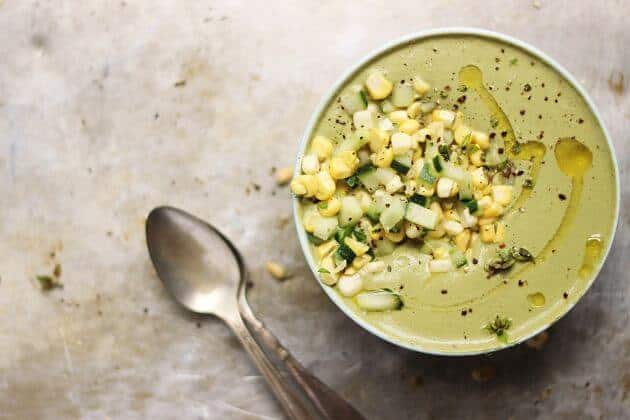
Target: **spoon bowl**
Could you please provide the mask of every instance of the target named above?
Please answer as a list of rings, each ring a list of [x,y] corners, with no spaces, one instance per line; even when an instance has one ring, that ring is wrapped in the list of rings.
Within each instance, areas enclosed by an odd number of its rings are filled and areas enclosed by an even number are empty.
[[[171,295],[184,307],[196,313],[211,314],[220,318],[230,327],[263,375],[289,418],[302,420],[315,419],[334,419],[355,420],[364,418],[349,403],[307,371],[280,343],[253,313],[247,302],[244,285],[247,274],[243,259],[230,241],[214,227],[200,219],[181,210],[170,207],[157,207],[148,215],[146,225],[146,237],[150,256],[159,277]]]
[[[146,225],[146,233],[149,252],[159,277],[167,289],[178,302],[191,311],[198,313],[212,314],[222,318],[230,317],[237,309],[238,290],[244,278],[244,268],[240,255],[232,245],[217,229],[201,220],[178,209],[170,207],[158,207],[149,214]]]

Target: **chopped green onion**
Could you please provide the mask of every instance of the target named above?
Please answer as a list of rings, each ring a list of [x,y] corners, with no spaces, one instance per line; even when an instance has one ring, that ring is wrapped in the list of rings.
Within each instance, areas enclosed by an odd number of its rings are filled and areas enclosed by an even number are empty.
[[[358,241],[365,242],[366,238],[366,236],[364,232],[362,230],[354,228],[353,235]]]
[[[358,175],[355,174],[345,179],[346,184],[351,188],[355,188],[359,185],[360,181]]]
[[[339,228],[335,234],[335,238],[339,243],[343,243],[344,239],[352,233],[354,229],[354,226],[350,225],[342,228]]]
[[[473,214],[478,211],[478,204],[477,200],[472,199],[470,200],[463,201],[464,206],[467,207],[470,213]]]
[[[318,273],[329,274],[330,274],[330,271],[324,268],[319,268],[318,271]]]
[[[312,234],[311,233],[307,233],[307,237],[310,243],[317,246],[317,245],[321,245],[324,241],[322,239],[318,238]]]

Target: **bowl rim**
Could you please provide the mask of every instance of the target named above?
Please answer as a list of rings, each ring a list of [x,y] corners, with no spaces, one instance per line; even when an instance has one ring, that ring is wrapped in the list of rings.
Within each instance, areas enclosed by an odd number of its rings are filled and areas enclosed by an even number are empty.
[[[567,307],[566,312],[525,336],[507,344],[499,344],[491,349],[470,351],[439,351],[400,341],[388,336],[364,320],[355,315],[345,304],[340,296],[330,287],[325,285],[318,279],[315,261],[310,251],[307,235],[300,222],[299,213],[299,199],[293,196],[293,217],[301,249],[316,280],[325,293],[342,312],[365,330],[387,342],[406,349],[421,353],[442,356],[468,356],[492,353],[518,345],[545,330],[569,313],[588,291],[601,271],[612,247],[618,226],[620,202],[620,191],[619,168],[613,142],[597,108],[588,94],[575,78],[561,65],[545,53],[528,43],[506,34],[474,27],[444,27],[415,32],[398,37],[372,50],[364,55],[345,71],[325,93],[310,118],[300,140],[294,171],[298,173],[300,169],[300,161],[315,127],[328,104],[349,79],[373,60],[386,53],[405,44],[433,37],[459,35],[476,36],[513,45],[536,57],[559,73],[582,96],[601,128],[611,153],[615,180],[615,191],[616,197],[612,235],[597,271],[592,275],[581,296]]]

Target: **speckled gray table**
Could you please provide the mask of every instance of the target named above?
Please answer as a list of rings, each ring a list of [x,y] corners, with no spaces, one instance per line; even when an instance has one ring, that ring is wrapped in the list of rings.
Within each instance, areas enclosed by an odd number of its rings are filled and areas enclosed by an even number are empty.
[[[261,378],[222,323],[185,314],[167,296],[155,276],[145,251],[143,221],[151,207],[167,203],[185,208],[222,227],[244,252],[253,276],[252,303],[271,328],[304,363],[372,419],[630,418],[630,262],[629,175],[630,79],[630,5],[626,0],[608,1],[411,1],[356,4],[348,1],[268,1],[256,6],[248,1],[52,1],[0,0],[0,353],[0,419],[278,418],[282,415]],[[284,223],[291,210],[287,190],[276,188],[270,168],[292,164],[299,136],[318,100],[343,70],[371,49],[396,36],[425,28],[448,25],[479,26],[508,33],[537,45],[567,67],[589,90],[610,130],[619,158],[623,191],[621,220],[612,253],[594,287],[577,307],[551,329],[549,341],[541,352],[523,346],[485,357],[449,359],[416,354],[388,345],[358,328],[329,302],[308,272],[291,223]],[[41,293],[33,276],[50,272],[60,263],[64,289]],[[294,275],[283,284],[271,279],[263,267],[268,258],[284,263]],[[471,371],[481,366],[494,367],[497,376],[482,384],[471,379]]]

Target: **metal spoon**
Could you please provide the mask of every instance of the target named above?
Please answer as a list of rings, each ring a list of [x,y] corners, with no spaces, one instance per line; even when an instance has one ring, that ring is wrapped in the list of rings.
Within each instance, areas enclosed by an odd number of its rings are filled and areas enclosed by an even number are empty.
[[[351,405],[301,366],[255,316],[247,303],[245,282],[247,274],[243,259],[232,243],[214,227],[183,211],[172,207],[158,207],[151,211],[146,221],[146,238],[151,259],[161,280],[175,299],[186,308],[196,313],[211,314],[221,319],[231,328],[267,381],[289,418],[296,419],[338,419],[351,420],[364,418]]]

